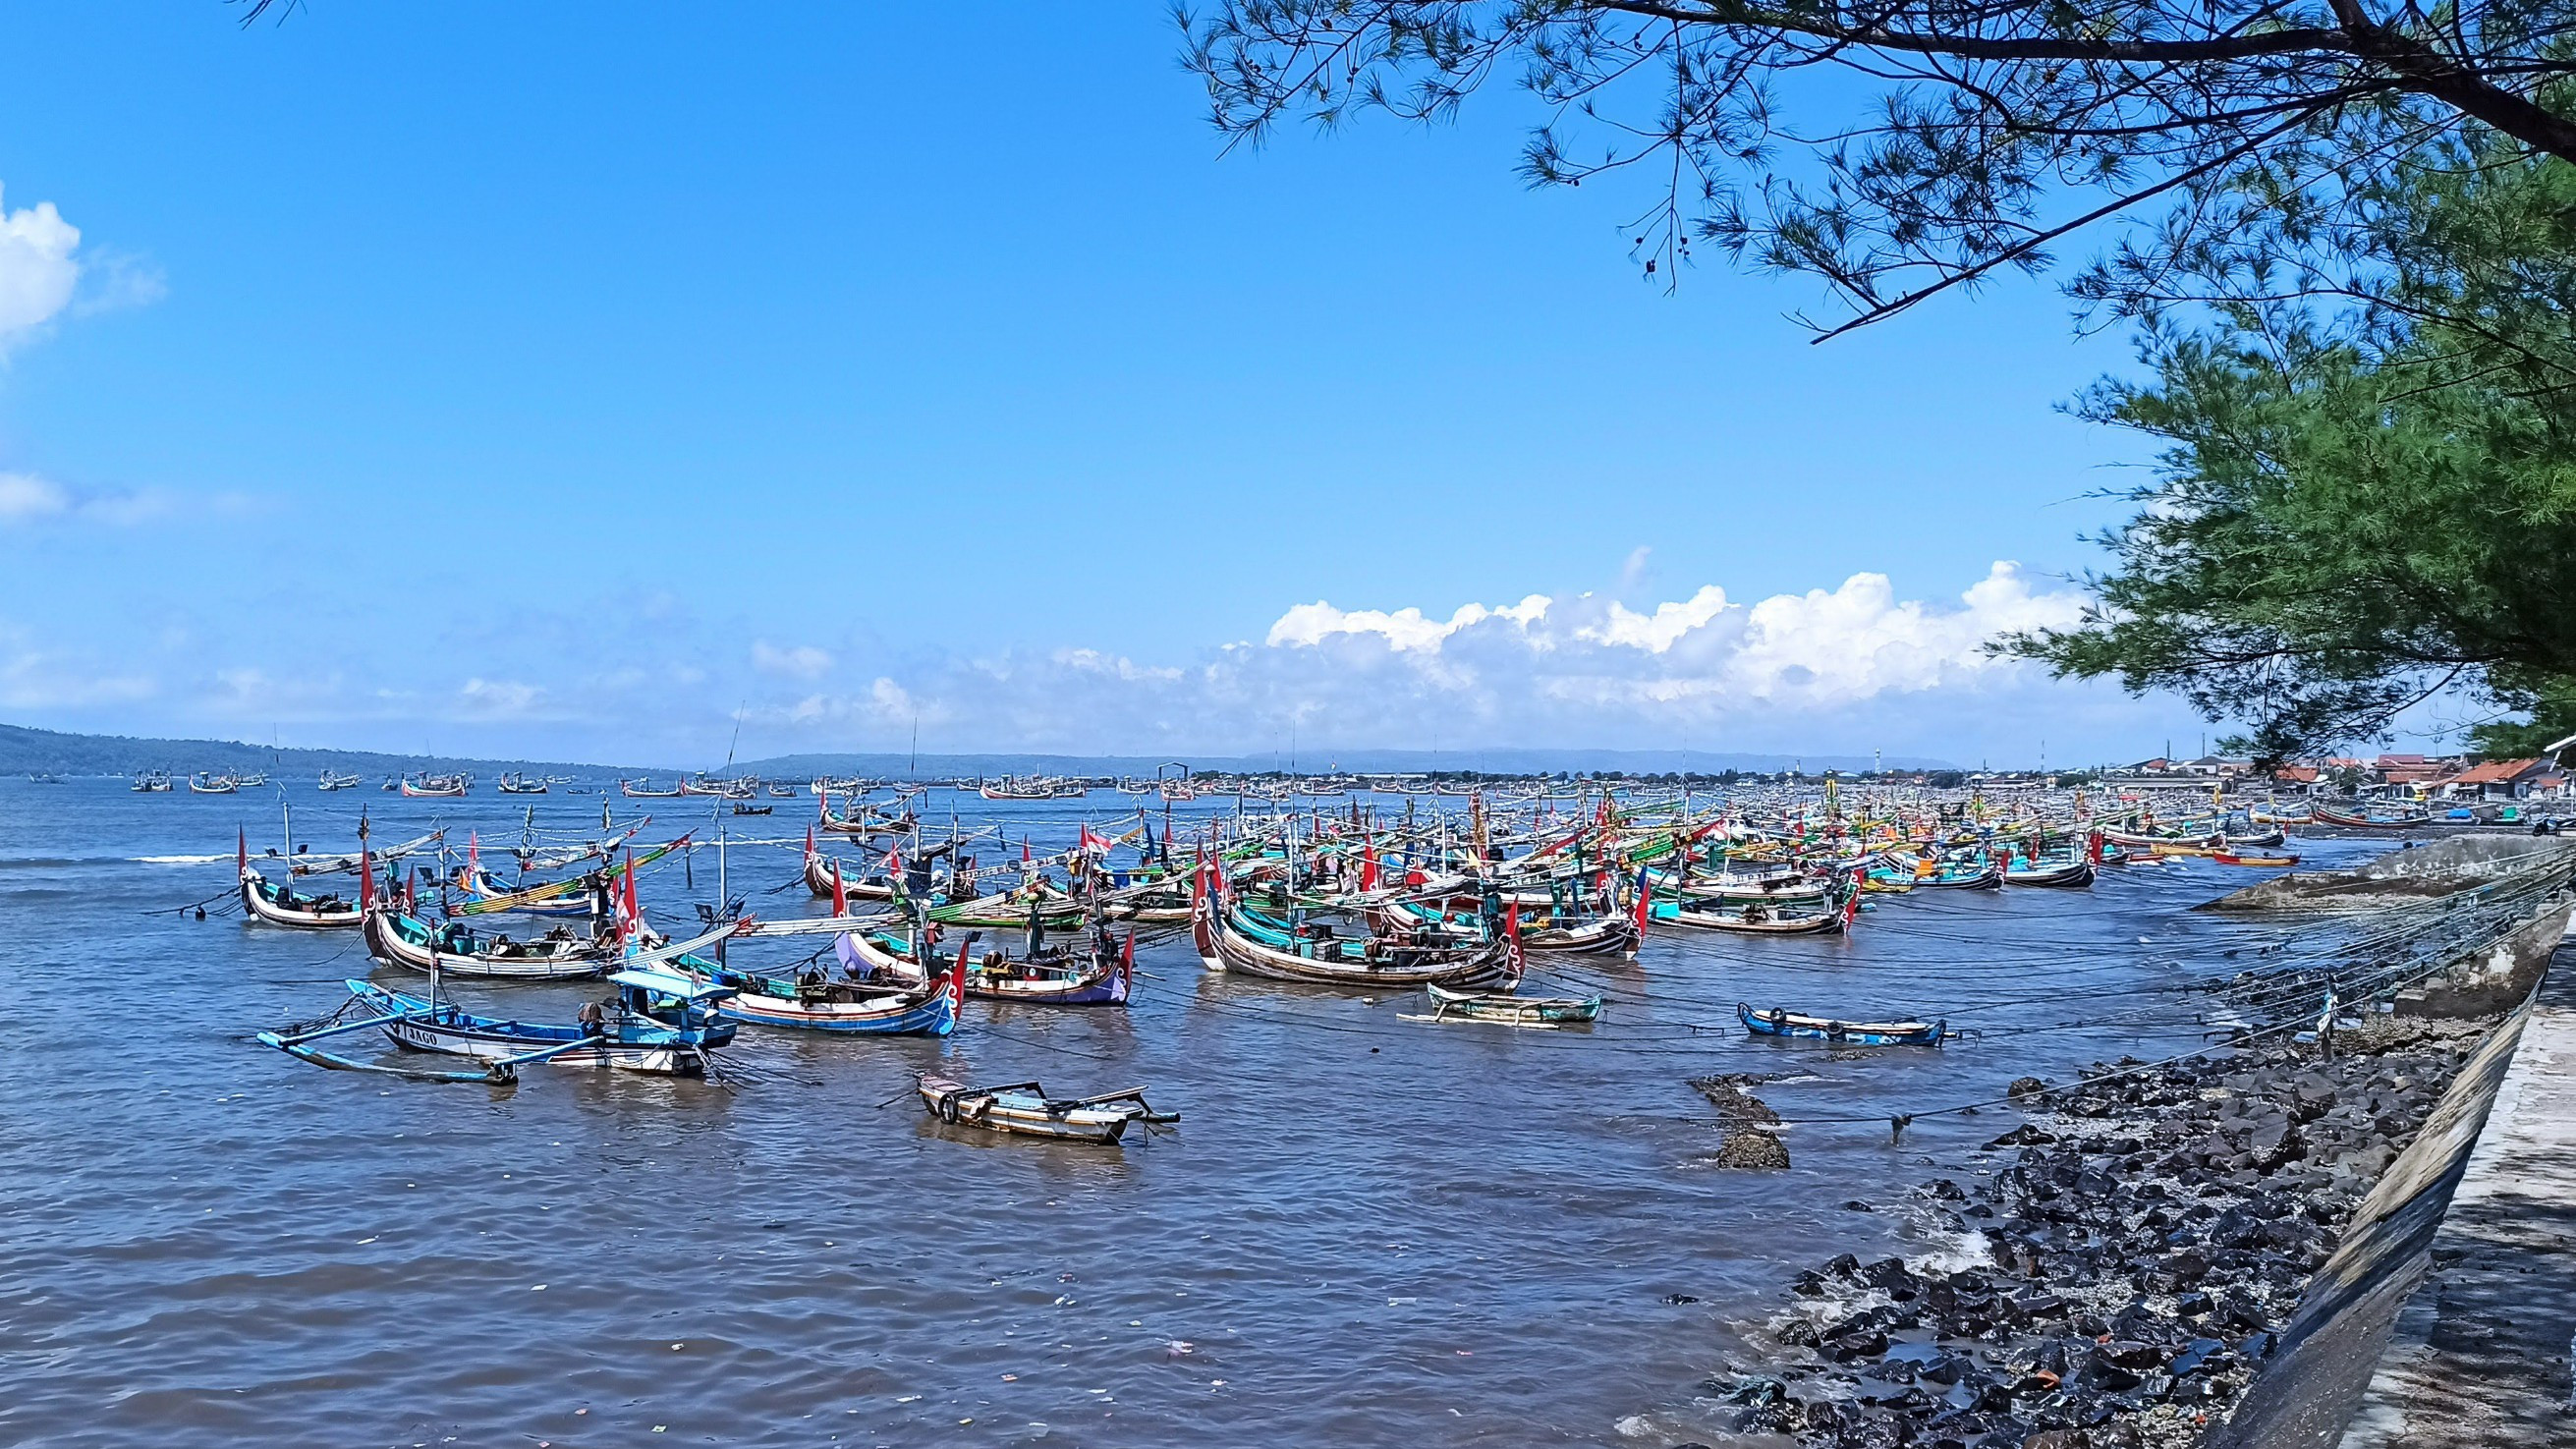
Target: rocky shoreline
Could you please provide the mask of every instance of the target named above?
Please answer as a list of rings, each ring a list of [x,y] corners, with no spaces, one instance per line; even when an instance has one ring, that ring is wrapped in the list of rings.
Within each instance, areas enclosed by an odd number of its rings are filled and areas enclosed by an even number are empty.
[[[2494,1023],[2377,1017],[2337,1036],[2331,1061],[2314,1045],[2272,1045],[2170,1065],[2103,1064],[2058,1089],[2025,1079],[2011,1090],[2035,1115],[1989,1144],[1995,1167],[1974,1189],[1936,1180],[1905,1206],[1984,1249],[1973,1267],[1844,1256],[1797,1276],[1769,1364],[1707,1384],[1739,1431],[1785,1436],[1813,1449],[2007,1446],[2024,1449],[2190,1445],[2231,1411],[2363,1196],[2422,1124],[2460,1064]],[[1734,1080],[1698,1084],[1729,1120],[1731,1149],[1769,1114]]]

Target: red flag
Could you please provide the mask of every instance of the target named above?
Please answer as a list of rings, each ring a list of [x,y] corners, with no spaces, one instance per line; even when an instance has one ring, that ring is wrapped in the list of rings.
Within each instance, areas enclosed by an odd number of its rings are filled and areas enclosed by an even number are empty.
[[[1132,926],[1126,935],[1122,950],[1121,974],[1123,983],[1132,983],[1134,971],[1135,944],[1136,936]]]
[[[237,826],[237,869],[239,874],[246,877],[249,873],[247,862],[246,829]]]
[[[1032,860],[1031,847],[1028,839],[1024,835],[1023,846],[1023,865],[1029,864]]]
[[[839,859],[834,859],[831,863],[833,916],[837,918],[846,916],[848,912],[847,899]]]
[[[625,867],[623,873],[623,915],[621,935],[630,934],[640,927],[640,906],[637,897],[633,856],[631,850],[626,853]]]
[[[805,854],[809,859],[816,853],[815,844],[815,830],[813,825],[809,824],[805,839]]]
[[[1378,878],[1378,863],[1372,837],[1364,841],[1360,887],[1363,893],[1376,889]]]
[[[1523,953],[1518,922],[1518,904],[1516,899],[1507,903],[1504,927],[1506,951],[1512,977],[1516,982],[1523,972]]]
[[[1649,876],[1641,868],[1637,881],[1637,899],[1635,903],[1635,919],[1640,941],[1644,936],[1651,918],[1651,888]]]
[[[359,885],[359,904],[363,913],[372,907],[374,882],[371,857],[368,847],[362,844],[361,857],[361,875]]]
[[[953,1018],[962,1016],[965,978],[971,942],[961,942],[950,975],[948,990]]]

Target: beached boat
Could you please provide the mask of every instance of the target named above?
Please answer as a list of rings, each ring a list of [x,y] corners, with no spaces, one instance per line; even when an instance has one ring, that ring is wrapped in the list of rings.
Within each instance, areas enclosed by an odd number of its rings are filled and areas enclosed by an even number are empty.
[[[1764,1035],[1818,1039],[1844,1045],[1910,1045],[1939,1046],[1949,1034],[1945,1019],[1928,1023],[1917,1021],[1883,1022],[1849,1022],[1774,1009],[1757,1011],[1741,1001],[1736,1009],[1740,1020],[1751,1033]]]
[[[515,981],[574,980],[603,975],[618,957],[617,946],[559,927],[530,941],[515,941],[503,933],[483,933],[457,920],[436,925],[389,903],[378,903],[365,914],[365,934],[372,956],[386,964],[452,976]]]
[[[1429,1015],[1407,1015],[1401,1019],[1430,1022],[1486,1022],[1524,1028],[1553,1028],[1570,1024],[1588,1024],[1598,1020],[1605,1000],[1599,993],[1588,997],[1525,997],[1509,993],[1459,991],[1434,985],[1425,989],[1434,1009]]]
[[[2363,813],[2348,812],[2320,803],[2311,806],[2312,823],[2349,829],[2402,830],[2417,828],[2430,822],[2430,812],[2420,811],[2381,812],[2367,810]]]
[[[943,1123],[981,1128],[995,1132],[1104,1144],[1117,1143],[1131,1121],[1165,1125],[1179,1121],[1179,1113],[1156,1111],[1145,1100],[1143,1087],[1075,1099],[1051,1099],[1037,1080],[998,1086],[972,1086],[926,1072],[918,1078],[918,1091],[927,1113]]]
[[[327,1037],[374,1028],[404,1049],[472,1058],[487,1064],[479,1077],[508,1081],[518,1068],[541,1062],[672,1075],[705,1075],[713,1052],[732,1041],[737,1027],[715,1014],[728,991],[653,966],[630,966],[609,974],[617,994],[575,1023],[554,1024],[472,1015],[451,1001],[416,997],[353,978],[344,983],[352,995],[344,1011],[354,1008],[369,1015],[293,1031],[259,1033],[262,1043],[326,1067],[375,1071],[387,1068],[338,1057],[311,1044]]]

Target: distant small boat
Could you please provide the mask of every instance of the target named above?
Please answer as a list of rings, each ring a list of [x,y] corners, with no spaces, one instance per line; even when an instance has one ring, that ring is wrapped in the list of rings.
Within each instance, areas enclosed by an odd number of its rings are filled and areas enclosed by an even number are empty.
[[[546,779],[532,778],[513,772],[505,772],[498,780],[498,791],[507,794],[540,794],[549,792],[549,783]]]
[[[1145,1100],[1143,1087],[1073,1099],[1050,1099],[1038,1080],[983,1088],[925,1073],[918,1078],[918,1090],[926,1111],[943,1123],[977,1127],[996,1132],[1105,1144],[1117,1143],[1131,1122],[1175,1123],[1181,1114],[1154,1110]]]
[[[1939,1046],[1949,1034],[1945,1019],[1927,1023],[1918,1021],[1884,1022],[1849,1022],[1774,1009],[1758,1012],[1740,1001],[1737,1010],[1740,1022],[1754,1034],[1819,1039],[1846,1045],[1910,1045]]]
[[[220,795],[236,793],[241,783],[230,775],[215,775],[201,772],[190,777],[189,788],[192,794]]]
[[[675,784],[672,788],[661,790],[651,789],[649,779],[635,782],[620,779],[619,786],[621,793],[628,798],[677,798],[688,793],[684,786]]]
[[[465,796],[470,788],[470,777],[459,775],[438,776],[424,772],[417,776],[405,778],[399,785],[400,794],[409,798],[452,798]]]
[[[131,790],[138,793],[171,793],[174,787],[172,781],[166,771],[154,771],[135,777]]]
[[[362,777],[355,772],[341,773],[325,769],[319,772],[318,789],[324,792],[334,792],[356,787],[362,783]]]
[[[766,804],[756,806],[745,802],[737,801],[731,806],[731,813],[736,816],[767,816],[774,813],[775,806]]]

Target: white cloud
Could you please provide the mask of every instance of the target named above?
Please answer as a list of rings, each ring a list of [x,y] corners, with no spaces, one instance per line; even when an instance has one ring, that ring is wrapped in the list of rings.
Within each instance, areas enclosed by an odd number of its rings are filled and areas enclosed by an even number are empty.
[[[70,303],[82,271],[76,256],[81,232],[63,220],[51,201],[13,212],[0,205],[0,353],[50,321]]]
[[[776,647],[763,640],[752,645],[752,660],[754,667],[764,673],[808,680],[820,678],[832,668],[834,661],[831,655],[813,646]]]
[[[18,522],[57,517],[69,511],[72,505],[71,495],[62,486],[48,479],[25,473],[0,472],[0,522]]]
[[[518,717],[531,713],[544,697],[544,691],[536,686],[520,682],[488,680],[473,676],[458,690],[457,695],[463,714],[472,718],[486,719]]]

